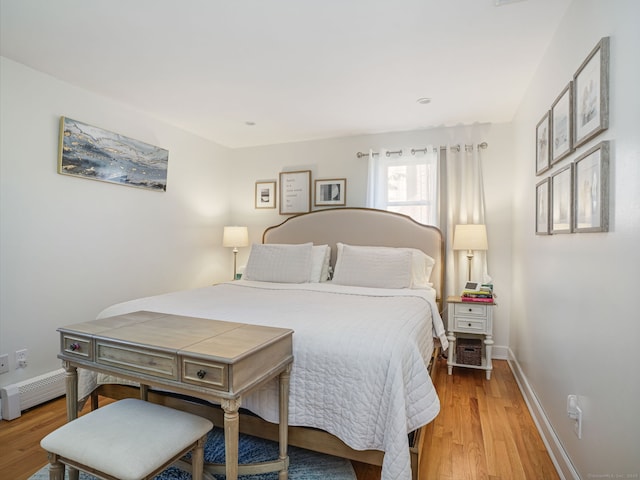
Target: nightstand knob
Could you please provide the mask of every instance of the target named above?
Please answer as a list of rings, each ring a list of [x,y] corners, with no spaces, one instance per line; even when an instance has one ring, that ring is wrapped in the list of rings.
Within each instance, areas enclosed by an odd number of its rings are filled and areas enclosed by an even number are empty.
[[[71,351],[75,351],[80,350],[80,345],[77,343],[71,343],[69,347]]]
[[[468,311],[471,312],[473,311],[472,308],[469,308]]]
[[[472,325],[471,321],[470,323],[469,321],[468,326],[471,327]]]
[[[205,377],[206,373],[207,372],[201,369],[195,374],[197,375],[199,379],[203,379]]]

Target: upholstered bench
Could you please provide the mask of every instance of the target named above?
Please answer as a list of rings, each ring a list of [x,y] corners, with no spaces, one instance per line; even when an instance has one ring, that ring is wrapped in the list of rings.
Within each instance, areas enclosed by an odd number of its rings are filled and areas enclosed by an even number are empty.
[[[203,479],[204,445],[207,433],[214,427],[209,420],[195,415],[136,399],[124,399],[93,411],[62,426],[42,439],[41,445],[49,454],[49,480],[64,480],[65,465],[105,478],[123,480],[137,480],[150,479],[187,453],[192,451],[192,478],[198,480]]]

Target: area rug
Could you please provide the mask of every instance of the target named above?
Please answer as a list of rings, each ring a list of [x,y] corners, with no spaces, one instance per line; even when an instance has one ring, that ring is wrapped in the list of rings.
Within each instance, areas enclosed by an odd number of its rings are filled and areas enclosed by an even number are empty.
[[[288,450],[290,459],[289,474],[289,480],[356,480],[356,476],[350,461],[336,457],[322,454],[303,449],[289,446]],[[259,439],[255,437],[241,434],[239,448],[239,464],[272,460],[277,458],[279,449],[277,442]],[[224,463],[224,441],[222,428],[214,428],[209,434],[205,448],[205,461],[212,463]],[[191,480],[191,475],[174,467],[170,467],[155,478],[155,480]],[[268,474],[246,475],[239,476],[239,480],[278,480],[278,475],[276,471]],[[29,480],[48,480],[48,464],[32,476]],[[95,477],[81,472],[79,480],[96,480]],[[225,475],[213,475],[216,479],[223,480]]]

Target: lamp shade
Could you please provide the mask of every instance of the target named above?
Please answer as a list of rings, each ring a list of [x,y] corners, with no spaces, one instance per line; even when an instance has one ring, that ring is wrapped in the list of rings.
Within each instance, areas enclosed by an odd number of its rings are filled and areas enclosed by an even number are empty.
[[[458,224],[455,228],[452,250],[488,250],[488,246],[486,230],[486,226],[483,224]]]
[[[222,243],[224,247],[243,247],[248,246],[248,228],[241,226],[225,226],[223,233],[223,243]]]

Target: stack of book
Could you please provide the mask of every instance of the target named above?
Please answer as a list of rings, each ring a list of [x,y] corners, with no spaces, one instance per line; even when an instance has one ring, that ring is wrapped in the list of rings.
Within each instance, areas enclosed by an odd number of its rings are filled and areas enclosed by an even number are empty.
[[[461,300],[464,302],[491,303],[494,301],[493,288],[492,284],[482,284],[478,290],[470,290],[464,289],[461,295]]]

